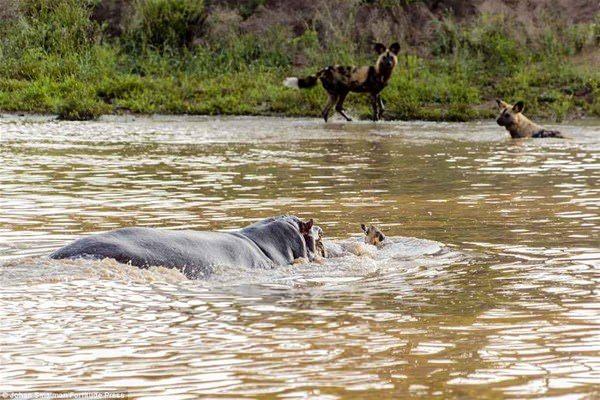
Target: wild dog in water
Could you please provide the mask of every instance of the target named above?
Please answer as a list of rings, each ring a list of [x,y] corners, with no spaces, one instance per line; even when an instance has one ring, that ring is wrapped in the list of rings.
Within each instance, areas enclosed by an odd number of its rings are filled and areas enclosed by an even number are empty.
[[[547,130],[534,123],[522,114],[524,106],[523,100],[512,106],[498,98],[497,103],[501,111],[501,113],[496,122],[501,126],[505,127],[509,132],[512,138],[546,138],[548,137],[563,138],[565,137],[558,131]]]
[[[320,80],[329,97],[328,102],[322,112],[323,119],[327,122],[331,109],[335,104],[335,110],[348,121],[352,120],[344,111],[343,104],[348,92],[370,93],[373,112],[373,120],[377,121],[383,116],[384,106],[380,93],[386,86],[397,63],[397,56],[400,50],[400,44],[394,43],[388,48],[380,43],[375,43],[374,48],[379,56],[375,65],[359,67],[349,66],[329,66],[320,70],[315,74],[304,78],[290,77],[286,78],[283,83],[287,87],[303,89],[313,87]]]
[[[365,243],[377,246],[379,247],[385,239],[385,235],[376,227],[374,225],[370,225],[368,228],[365,224],[361,224],[361,228],[364,232],[366,236],[365,237]]]

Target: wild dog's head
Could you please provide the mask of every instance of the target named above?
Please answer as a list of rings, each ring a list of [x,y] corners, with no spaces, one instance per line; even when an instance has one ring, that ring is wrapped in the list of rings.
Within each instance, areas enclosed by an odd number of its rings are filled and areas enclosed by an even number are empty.
[[[395,42],[387,48],[386,46],[380,43],[374,43],[374,49],[379,55],[376,65],[378,71],[383,69],[391,71],[395,67],[397,63],[397,55],[399,54],[400,48],[399,43]]]
[[[361,228],[365,234],[365,243],[373,245],[378,246],[385,240],[385,236],[378,228],[371,224],[368,228],[365,224],[361,224]]]
[[[505,102],[498,98],[496,101],[501,112],[497,120],[498,125],[508,128],[519,124],[524,105],[523,101],[518,101],[515,105],[511,105]]]

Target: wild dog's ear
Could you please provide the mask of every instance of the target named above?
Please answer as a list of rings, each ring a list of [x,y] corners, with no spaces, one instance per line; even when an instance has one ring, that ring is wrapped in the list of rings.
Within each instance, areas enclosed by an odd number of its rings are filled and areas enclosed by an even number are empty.
[[[379,232],[378,234],[378,238],[380,242],[383,242],[385,239],[385,235],[383,233]]]
[[[509,106],[509,104],[500,99],[496,99],[497,104],[500,109],[508,108]]]
[[[368,232],[367,228],[365,224],[361,224],[361,229],[366,233]]]
[[[386,46],[381,43],[375,43],[374,46],[374,50],[379,54],[380,54],[386,51]]]
[[[524,103],[523,101],[519,101],[513,106],[513,110],[518,113],[521,113],[523,111],[524,107]]]
[[[306,222],[300,221],[299,227],[302,234],[308,234],[311,230],[313,226],[314,222],[312,218],[310,220]]]
[[[396,42],[391,45],[390,45],[389,49],[394,55],[398,55],[400,50],[400,44],[397,42]]]

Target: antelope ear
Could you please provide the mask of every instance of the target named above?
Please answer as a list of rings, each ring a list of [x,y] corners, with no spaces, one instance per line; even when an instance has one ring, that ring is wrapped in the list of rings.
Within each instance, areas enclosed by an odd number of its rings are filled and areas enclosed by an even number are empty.
[[[509,104],[500,99],[496,99],[497,104],[500,109],[508,108],[509,106]]]
[[[398,55],[400,50],[400,44],[397,42],[396,42],[391,45],[390,45],[389,49],[394,55]]]
[[[523,101],[519,101],[513,106],[513,110],[518,113],[521,113],[523,111],[524,107],[524,103]]]
[[[375,43],[374,46],[374,50],[379,54],[380,54],[386,51],[386,46],[381,43]]]
[[[366,233],[368,232],[367,228],[365,224],[361,224],[361,229]]]

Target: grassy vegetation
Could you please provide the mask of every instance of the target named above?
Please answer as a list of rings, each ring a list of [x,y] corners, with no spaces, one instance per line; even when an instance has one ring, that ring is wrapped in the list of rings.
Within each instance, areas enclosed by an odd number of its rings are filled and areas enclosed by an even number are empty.
[[[53,113],[64,119],[91,119],[107,113],[232,114],[261,115],[318,116],[326,98],[321,87],[298,92],[284,87],[280,83],[285,76],[311,73],[322,66],[336,63],[371,64],[376,56],[368,51],[369,43],[358,43],[345,35],[344,26],[339,26],[335,39],[324,43],[315,27],[310,27],[297,37],[275,24],[261,34],[245,32],[239,28],[240,18],[253,11],[248,6],[239,12],[223,9],[208,13],[202,2],[191,0],[135,0],[121,36],[113,37],[106,34],[106,26],[90,18],[97,0],[21,0],[15,7],[15,17],[0,21],[0,110]],[[600,71],[596,64],[600,37],[600,19],[585,24],[571,25],[553,23],[533,36],[523,37],[521,27],[500,14],[482,14],[474,21],[458,24],[451,16],[438,21],[425,53],[404,45],[398,68],[384,94],[388,118],[402,119],[453,120],[460,121],[493,116],[495,112],[490,101],[497,97],[526,100],[528,115],[560,120],[566,117],[584,114],[600,116]],[[355,114],[365,118],[369,115],[368,99],[363,95],[351,95],[346,105]],[[294,59],[299,56],[305,60],[305,68],[294,67]]]

